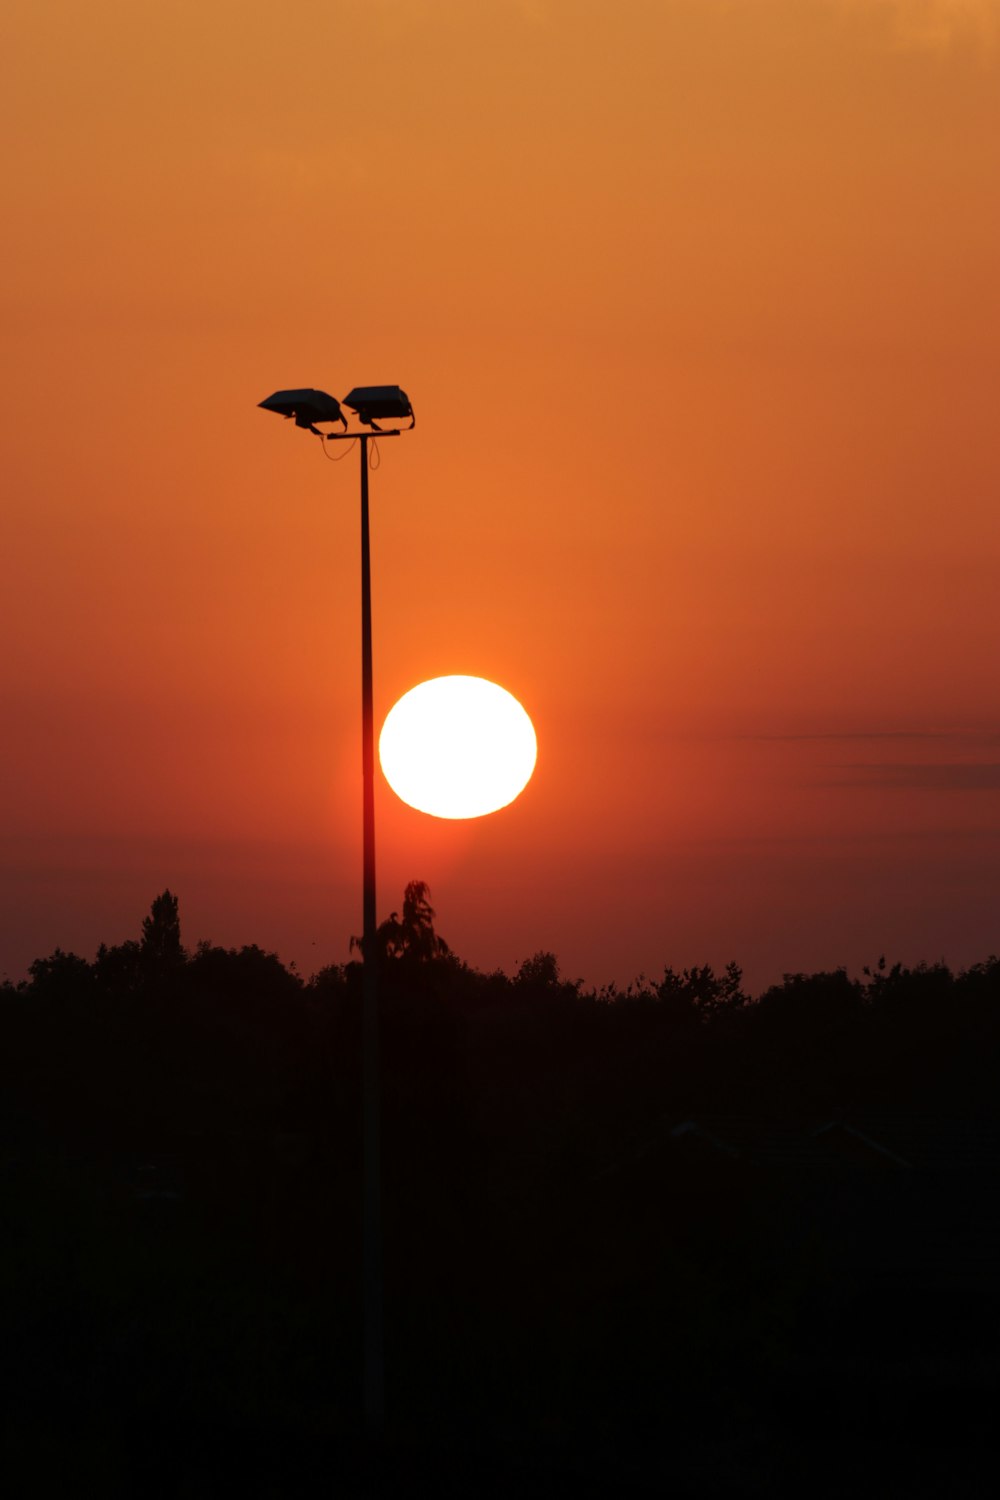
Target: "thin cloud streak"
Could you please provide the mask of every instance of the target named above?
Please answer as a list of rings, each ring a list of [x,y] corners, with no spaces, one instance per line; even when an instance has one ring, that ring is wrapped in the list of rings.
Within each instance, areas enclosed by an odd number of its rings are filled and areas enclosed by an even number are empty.
[[[849,774],[844,780],[826,783],[832,785],[875,786],[907,790],[950,791],[971,792],[1000,790],[1000,763],[933,763],[913,764],[891,763],[858,763],[841,768]]]
[[[987,745],[1000,744],[1000,732],[960,730],[933,731],[881,730],[797,732],[765,734],[759,733],[717,737],[741,741],[760,743],[828,743],[873,742],[947,742],[966,745]]]

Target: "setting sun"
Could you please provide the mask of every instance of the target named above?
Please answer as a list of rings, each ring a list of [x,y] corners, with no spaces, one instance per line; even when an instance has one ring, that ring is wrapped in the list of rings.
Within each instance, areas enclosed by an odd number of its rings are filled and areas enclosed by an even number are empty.
[[[531,720],[519,702],[503,688],[480,677],[450,676],[424,682],[402,696],[387,715],[380,735],[379,754],[385,778],[400,799],[420,811],[447,819],[476,818],[505,807],[521,793],[533,773],[538,746]]]

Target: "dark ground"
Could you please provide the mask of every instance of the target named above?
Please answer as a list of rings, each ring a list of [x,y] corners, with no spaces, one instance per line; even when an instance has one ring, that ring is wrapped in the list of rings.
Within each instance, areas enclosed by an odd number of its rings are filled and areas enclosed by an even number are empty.
[[[444,957],[386,960],[383,1005],[387,1434],[381,1454],[366,1456],[361,1438],[359,995],[356,969],[329,971],[307,986],[255,948],[161,963],[136,943],[86,965],[57,954],[2,996],[4,1077],[2,1220],[2,1430],[6,1493],[170,1497],[415,1494],[498,1496],[979,1496],[995,1489],[1000,1357],[1000,1126],[996,1086],[1000,967],[994,960],[958,977],[941,968],[879,971],[860,986],[839,975],[799,976],[750,1003],[728,977],[697,970],[626,996],[585,995],[540,954],[515,978],[476,975]]]

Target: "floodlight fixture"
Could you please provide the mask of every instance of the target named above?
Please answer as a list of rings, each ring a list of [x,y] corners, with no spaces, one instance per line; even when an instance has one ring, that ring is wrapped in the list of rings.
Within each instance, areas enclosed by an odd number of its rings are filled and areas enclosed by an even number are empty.
[[[315,424],[319,422],[341,422],[346,429],[347,423],[339,402],[325,392],[310,387],[277,391],[259,404],[260,408],[278,413],[287,419],[294,418],[297,426],[322,436]]]
[[[338,401],[324,392],[309,388],[276,391],[258,406],[293,420],[297,426],[322,437],[326,443],[341,442],[359,446],[361,492],[362,834],[363,935],[361,944],[363,979],[362,1019],[363,1257],[362,1316],[364,1331],[364,1367],[363,1402],[368,1439],[379,1440],[383,1426],[384,1378],[381,1222],[378,1008],[374,777],[375,752],[372,664],[371,578],[369,522],[369,467],[380,438],[400,436],[401,427],[379,428],[379,419],[416,425],[411,403],[399,385],[356,387],[343,401],[362,427],[350,426]],[[341,422],[343,432],[321,432],[316,423]]]
[[[415,418],[409,398],[398,385],[356,387],[343,399],[343,404],[355,412],[360,422],[377,430],[376,422],[380,419],[395,421],[409,419],[411,429],[415,424]]]

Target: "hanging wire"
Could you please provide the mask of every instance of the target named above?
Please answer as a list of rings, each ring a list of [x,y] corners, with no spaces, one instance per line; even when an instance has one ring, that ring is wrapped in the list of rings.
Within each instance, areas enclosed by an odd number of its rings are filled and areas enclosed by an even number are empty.
[[[369,466],[371,470],[379,469],[381,460],[377,440],[372,438],[370,446],[369,462]]]
[[[325,457],[330,461],[335,462],[341,462],[353,449],[357,441],[356,438],[350,442],[345,450],[335,457],[329,452],[326,440],[324,435],[320,434],[324,439],[321,447]]]

